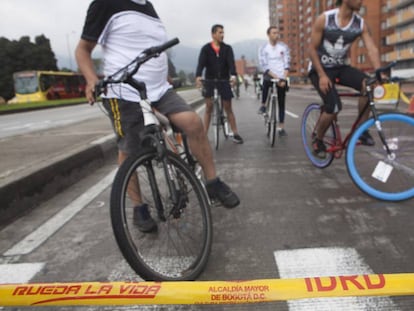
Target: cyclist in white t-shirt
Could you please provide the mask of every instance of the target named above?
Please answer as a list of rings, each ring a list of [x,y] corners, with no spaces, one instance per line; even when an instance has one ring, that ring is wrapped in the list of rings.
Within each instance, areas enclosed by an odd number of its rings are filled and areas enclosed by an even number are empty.
[[[267,31],[269,42],[260,48],[258,57],[260,65],[264,73],[263,77],[262,104],[258,112],[262,114],[266,112],[266,102],[270,88],[272,84],[271,79],[281,79],[277,84],[277,92],[279,111],[279,128],[280,126],[279,135],[282,136],[286,136],[287,134],[284,128],[285,110],[286,92],[288,87],[287,82],[289,72],[290,60],[290,50],[288,46],[279,40],[279,29],[275,26],[270,26]]]
[[[94,91],[98,78],[95,71],[91,55],[97,43],[103,48],[104,74],[109,76],[129,63],[147,48],[165,43],[168,39],[165,28],[151,3],[145,0],[95,0],[90,3],[81,37],[76,49],[76,57],[79,67],[87,82],[86,95],[90,103],[95,102]],[[216,199],[226,207],[231,208],[239,205],[239,198],[228,186],[217,177],[211,149],[201,119],[179,95],[172,90],[172,86],[168,82],[168,61],[166,53],[162,53],[160,57],[151,59],[142,66],[134,78],[146,83],[148,98],[156,109],[168,117],[170,121],[187,135],[192,152],[202,167],[206,181],[206,187],[210,197]],[[108,91],[103,100],[104,106],[108,111],[118,142],[118,162],[122,163],[129,155],[138,152],[140,145],[139,133],[144,128],[141,107],[136,103],[140,100],[138,92],[127,84],[117,84],[108,87]],[[141,231],[146,232],[154,231],[157,227],[155,222],[149,213],[148,208],[139,196],[135,200],[134,220]]]

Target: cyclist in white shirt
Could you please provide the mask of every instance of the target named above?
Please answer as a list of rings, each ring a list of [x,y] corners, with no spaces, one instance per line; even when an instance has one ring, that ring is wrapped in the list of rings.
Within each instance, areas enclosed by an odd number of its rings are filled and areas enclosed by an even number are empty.
[[[280,79],[277,85],[277,93],[279,109],[279,128],[280,126],[279,135],[282,136],[286,136],[287,134],[284,128],[285,110],[285,103],[287,87],[288,87],[287,82],[289,72],[290,60],[290,50],[288,46],[279,40],[279,29],[275,26],[270,26],[267,31],[269,42],[260,48],[258,57],[259,59],[259,63],[264,73],[263,78],[262,104],[258,112],[262,114],[266,113],[266,102],[269,90],[272,84],[271,79]]]
[[[112,74],[129,63],[147,48],[165,43],[168,39],[165,27],[150,1],[142,0],[95,0],[90,3],[81,37],[76,49],[76,57],[79,67],[87,82],[86,96],[90,103],[95,102],[94,91],[98,79],[92,60],[92,52],[98,43],[103,49],[104,71],[105,75]],[[208,141],[201,118],[172,88],[168,81],[168,62],[166,53],[162,53],[158,58],[154,58],[144,64],[133,78],[146,83],[148,98],[156,109],[168,117],[170,121],[187,135],[191,149],[203,169],[208,194],[228,208],[236,207],[239,203],[239,198],[228,186],[217,177],[211,148]],[[137,103],[140,99],[138,92],[127,84],[108,85],[108,91],[103,97],[103,103],[109,114],[118,141],[118,162],[122,163],[129,155],[137,153],[140,147],[140,132],[144,128],[142,111]],[[157,226],[150,214],[147,206],[137,194],[133,199],[136,205],[134,212],[134,220],[139,229],[144,232],[150,232],[156,230]]]

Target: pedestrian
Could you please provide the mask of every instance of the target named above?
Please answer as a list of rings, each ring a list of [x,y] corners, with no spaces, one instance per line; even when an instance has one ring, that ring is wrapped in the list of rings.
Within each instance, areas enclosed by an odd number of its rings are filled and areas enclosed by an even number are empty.
[[[168,39],[165,27],[156,12],[151,2],[144,0],[93,0],[89,6],[81,37],[75,51],[77,63],[87,82],[86,96],[91,105],[95,101],[94,92],[98,77],[92,61],[92,52],[98,44],[102,47],[104,70],[106,76],[112,74],[129,63],[147,48],[165,43]],[[170,121],[187,135],[191,150],[203,169],[208,194],[212,199],[217,200],[226,207],[231,208],[239,205],[239,198],[229,187],[217,177],[211,148],[203,127],[202,120],[180,96],[173,90],[171,85],[168,81],[168,59],[166,53],[162,53],[158,58],[154,58],[145,63],[134,77],[137,80],[145,82],[149,99],[157,110],[168,117]],[[118,147],[118,163],[121,164],[129,155],[137,153],[140,148],[139,133],[144,128],[142,112],[137,104],[140,99],[136,91],[126,84],[120,84],[115,86],[108,86],[107,92],[103,97],[103,104],[110,116],[113,127],[117,137]],[[156,222],[152,217],[146,204],[139,195],[132,196],[132,192],[138,193],[138,182],[128,188],[136,188],[128,193],[136,205],[134,209],[134,220],[139,229],[144,232],[150,232],[156,230],[157,226]]]
[[[224,28],[221,24],[212,25],[211,33],[212,41],[204,45],[200,51],[196,73],[196,85],[201,88],[203,71],[205,70],[205,77],[206,81],[204,83],[205,91],[204,95],[206,103],[206,107],[204,117],[204,125],[206,133],[208,133],[213,107],[213,101],[214,87],[216,86],[221,98],[225,112],[233,134],[232,138],[235,143],[242,144],[243,140],[238,131],[236,123],[236,119],[232,107],[232,100],[233,96],[231,84],[234,85],[237,83],[237,76],[233,51],[232,47],[224,42]],[[217,80],[216,82],[211,80]]]
[[[272,79],[279,79],[279,81],[276,85],[279,111],[279,136],[288,136],[284,126],[286,103],[286,94],[288,86],[287,81],[288,81],[290,61],[290,50],[288,46],[279,39],[279,29],[275,26],[270,26],[267,30],[268,42],[259,49],[259,63],[263,71],[263,80],[261,104],[259,111],[262,114],[266,113],[266,103],[270,88],[272,85]]]

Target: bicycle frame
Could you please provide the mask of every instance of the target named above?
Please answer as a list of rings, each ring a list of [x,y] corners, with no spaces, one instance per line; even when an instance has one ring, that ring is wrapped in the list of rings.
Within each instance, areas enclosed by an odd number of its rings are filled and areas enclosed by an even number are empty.
[[[369,84],[366,88],[368,100],[364,107],[359,113],[352,126],[350,130],[342,141],[342,136],[336,114],[332,122],[334,127],[336,136],[336,140],[334,144],[327,148],[327,152],[335,154],[335,158],[339,158],[342,156],[342,152],[346,149],[349,141],[355,131],[358,127],[362,118],[369,107],[376,123],[378,120],[378,113],[376,109],[375,103],[373,99],[372,88]],[[363,95],[357,93],[353,94],[343,93],[339,96],[346,97],[359,97]],[[388,148],[387,143],[385,139],[381,133],[380,128],[377,128],[380,134],[381,141],[390,153],[390,151]],[[315,127],[317,128],[319,121],[318,121]],[[321,116],[323,112],[321,109]]]
[[[227,80],[213,79],[203,79],[204,86],[206,82],[214,84],[214,91],[212,99],[213,111],[213,118],[211,121],[213,128],[214,133],[214,137],[215,149],[218,150],[219,144],[220,128],[222,128],[225,139],[227,139],[229,135],[229,130],[227,118],[225,114],[222,100],[217,88],[217,83],[222,82],[228,82]]]

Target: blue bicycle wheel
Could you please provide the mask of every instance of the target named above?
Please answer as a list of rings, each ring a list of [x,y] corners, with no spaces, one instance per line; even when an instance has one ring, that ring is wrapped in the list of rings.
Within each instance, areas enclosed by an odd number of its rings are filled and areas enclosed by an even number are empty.
[[[414,118],[403,114],[395,113],[386,113],[379,116],[380,126],[386,142],[391,154],[388,154],[387,149],[380,137],[374,119],[372,118],[364,122],[354,133],[349,142],[346,154],[346,162],[349,175],[353,181],[362,191],[371,196],[380,200],[389,201],[401,201],[410,199],[414,197]],[[360,137],[365,131],[369,131],[375,143],[373,146],[367,146],[360,143]]]
[[[320,116],[321,112],[320,105],[315,103],[308,105],[303,114],[301,125],[301,133],[303,145],[307,156],[313,165],[319,168],[324,168],[330,165],[334,158],[334,154],[326,152],[326,158],[321,158],[316,155],[313,150],[313,141],[316,135],[316,126]],[[328,129],[326,133],[324,138],[324,142],[327,148],[335,144],[336,140],[336,133],[333,123]]]

